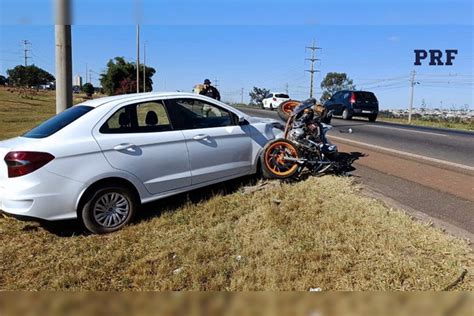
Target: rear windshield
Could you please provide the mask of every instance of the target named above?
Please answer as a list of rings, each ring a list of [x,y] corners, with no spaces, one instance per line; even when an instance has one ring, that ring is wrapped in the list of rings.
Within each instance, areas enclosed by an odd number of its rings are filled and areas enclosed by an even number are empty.
[[[377,101],[376,97],[375,96],[372,92],[354,92],[357,100]]]
[[[290,97],[286,94],[275,94],[275,97],[278,98],[288,98]]]
[[[85,106],[75,106],[62,112],[46,121],[24,134],[23,137],[32,138],[44,138],[54,134],[88,112],[93,109],[93,107]]]

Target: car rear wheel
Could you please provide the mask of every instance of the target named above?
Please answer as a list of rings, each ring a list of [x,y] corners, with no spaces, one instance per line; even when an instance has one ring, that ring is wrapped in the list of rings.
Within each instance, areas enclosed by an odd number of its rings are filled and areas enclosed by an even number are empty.
[[[138,206],[137,198],[134,195],[128,188],[120,186],[114,186],[110,187],[101,187],[88,197],[82,209],[81,216],[85,227],[91,232],[97,234],[101,234],[113,232],[121,229],[130,222]]]
[[[345,109],[344,110],[342,114],[342,118],[345,120],[351,120],[352,118],[352,116],[349,110],[347,108]]]
[[[372,115],[368,117],[368,120],[371,122],[375,122],[377,118],[377,115]]]

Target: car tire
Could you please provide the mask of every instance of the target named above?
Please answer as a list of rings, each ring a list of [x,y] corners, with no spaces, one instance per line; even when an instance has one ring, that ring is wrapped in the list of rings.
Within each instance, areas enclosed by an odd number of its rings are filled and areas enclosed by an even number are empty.
[[[342,114],[342,119],[347,120],[351,120],[352,118],[352,116],[349,109],[346,108],[346,110],[345,108]]]
[[[95,234],[103,234],[118,231],[130,222],[139,205],[138,199],[131,190],[123,186],[104,186],[96,190],[87,197],[81,212],[81,218],[84,225],[87,230]]]
[[[377,118],[377,115],[372,115],[368,117],[369,122],[375,122]]]
[[[270,109],[272,112],[274,109],[273,104],[270,104],[269,110]]]

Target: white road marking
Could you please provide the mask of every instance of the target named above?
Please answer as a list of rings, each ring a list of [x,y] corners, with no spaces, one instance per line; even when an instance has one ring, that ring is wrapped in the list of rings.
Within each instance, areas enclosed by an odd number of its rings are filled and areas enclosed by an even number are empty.
[[[384,126],[376,125],[365,125],[365,127],[370,127],[381,128],[397,130],[406,132],[410,132],[424,134],[439,136],[447,137],[449,135],[432,132],[418,131],[410,129],[406,129],[393,127]]]
[[[449,166],[474,172],[474,167],[469,166],[448,161],[429,157],[410,153],[400,151],[389,148],[373,145],[344,138],[335,136],[329,135],[330,138],[343,142],[351,144],[358,145],[375,149],[400,155],[400,156],[404,156],[435,163]]]

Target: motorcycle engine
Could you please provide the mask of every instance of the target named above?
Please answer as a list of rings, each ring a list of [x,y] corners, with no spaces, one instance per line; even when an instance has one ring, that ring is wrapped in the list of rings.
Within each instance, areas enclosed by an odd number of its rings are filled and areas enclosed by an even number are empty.
[[[289,138],[296,141],[299,140],[305,136],[305,133],[303,129],[301,128],[294,128],[296,129],[292,129],[289,133]]]

